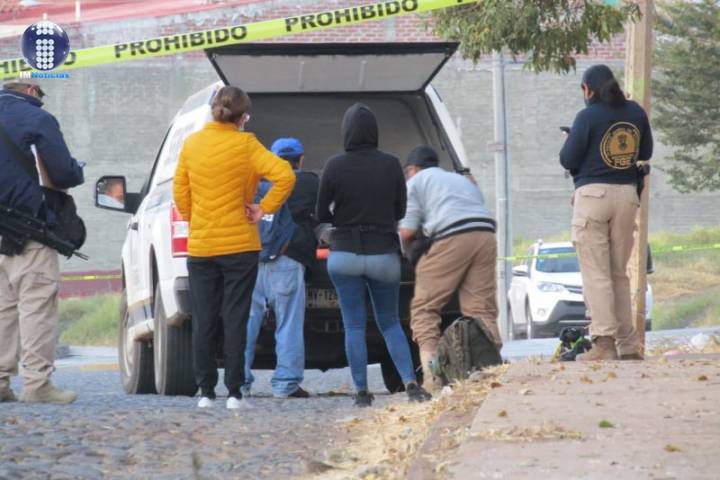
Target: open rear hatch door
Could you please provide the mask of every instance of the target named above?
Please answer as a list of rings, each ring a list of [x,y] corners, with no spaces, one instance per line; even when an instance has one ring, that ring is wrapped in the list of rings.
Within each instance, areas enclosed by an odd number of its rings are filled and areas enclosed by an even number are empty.
[[[439,42],[435,43],[350,43],[310,44],[242,44],[205,50],[208,57],[224,83],[238,86],[249,93],[319,93],[362,92],[415,92],[424,90],[438,72],[458,48],[458,43]]]

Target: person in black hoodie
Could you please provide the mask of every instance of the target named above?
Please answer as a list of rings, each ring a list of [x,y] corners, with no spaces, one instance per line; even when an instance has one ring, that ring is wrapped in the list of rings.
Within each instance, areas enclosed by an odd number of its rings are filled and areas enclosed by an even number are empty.
[[[365,337],[367,319],[365,292],[369,291],[376,321],[395,365],[406,387],[410,401],[425,401],[432,397],[417,384],[408,341],[399,320],[400,260],[400,249],[397,224],[405,215],[406,203],[406,185],[399,159],[378,149],[378,128],[375,116],[367,106],[357,103],[346,111],[342,124],[345,153],[334,156],[327,161],[320,183],[317,211],[318,221],[333,224],[328,263],[328,273],[338,293],[345,331],[345,349],[356,391],[355,402],[356,406],[370,406],[373,399],[367,384],[367,347]]]
[[[582,87],[587,107],[578,113],[560,154],[560,162],[573,176],[576,189],[573,200],[572,239],[576,247],[584,286],[584,295],[592,317],[590,332],[594,346],[589,353],[579,356],[577,360],[608,360],[621,359],[641,359],[639,340],[632,321],[630,284],[626,269],[633,246],[633,234],[639,201],[638,188],[647,167],[638,165],[638,161],[648,161],[652,155],[653,141],[647,115],[640,105],[626,98],[611,70],[606,65],[597,65],[588,69],[583,76]]]

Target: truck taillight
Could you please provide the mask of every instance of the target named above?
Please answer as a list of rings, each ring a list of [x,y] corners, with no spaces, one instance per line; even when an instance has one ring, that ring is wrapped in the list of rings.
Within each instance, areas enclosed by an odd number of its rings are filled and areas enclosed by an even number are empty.
[[[171,249],[173,257],[184,257],[188,255],[188,246],[189,226],[188,222],[184,221],[176,206],[173,203],[171,211]]]

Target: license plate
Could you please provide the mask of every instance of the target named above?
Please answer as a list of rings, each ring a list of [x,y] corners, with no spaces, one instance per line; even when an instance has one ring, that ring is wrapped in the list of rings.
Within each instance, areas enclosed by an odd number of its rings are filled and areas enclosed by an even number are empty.
[[[306,296],[306,304],[307,308],[316,309],[332,309],[339,308],[339,305],[337,295],[335,291],[331,289],[308,289]]]

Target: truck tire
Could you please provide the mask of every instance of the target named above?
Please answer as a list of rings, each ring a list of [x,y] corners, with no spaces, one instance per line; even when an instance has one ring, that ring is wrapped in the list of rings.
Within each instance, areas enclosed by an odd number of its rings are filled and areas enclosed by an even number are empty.
[[[159,286],[156,286],[154,298],[154,355],[155,387],[158,393],[164,395],[179,395],[194,396],[197,391],[197,387],[194,377],[192,361],[192,340],[191,323],[188,319],[180,326],[176,327],[168,325],[165,313]]]
[[[386,356],[381,362],[381,372],[386,389],[392,394],[405,391],[405,387],[390,356]]]
[[[405,390],[405,386],[388,352],[383,358],[380,364],[383,381],[387,390],[392,394],[406,391]],[[423,378],[419,355],[419,351],[415,343],[411,343],[410,347],[413,363],[418,384],[422,384]]]
[[[129,338],[128,333],[128,322],[129,318],[126,292],[123,290],[120,303],[118,327],[118,359],[123,389],[129,394],[152,394],[156,393],[154,378],[153,350],[151,343],[146,341],[136,341]]]

